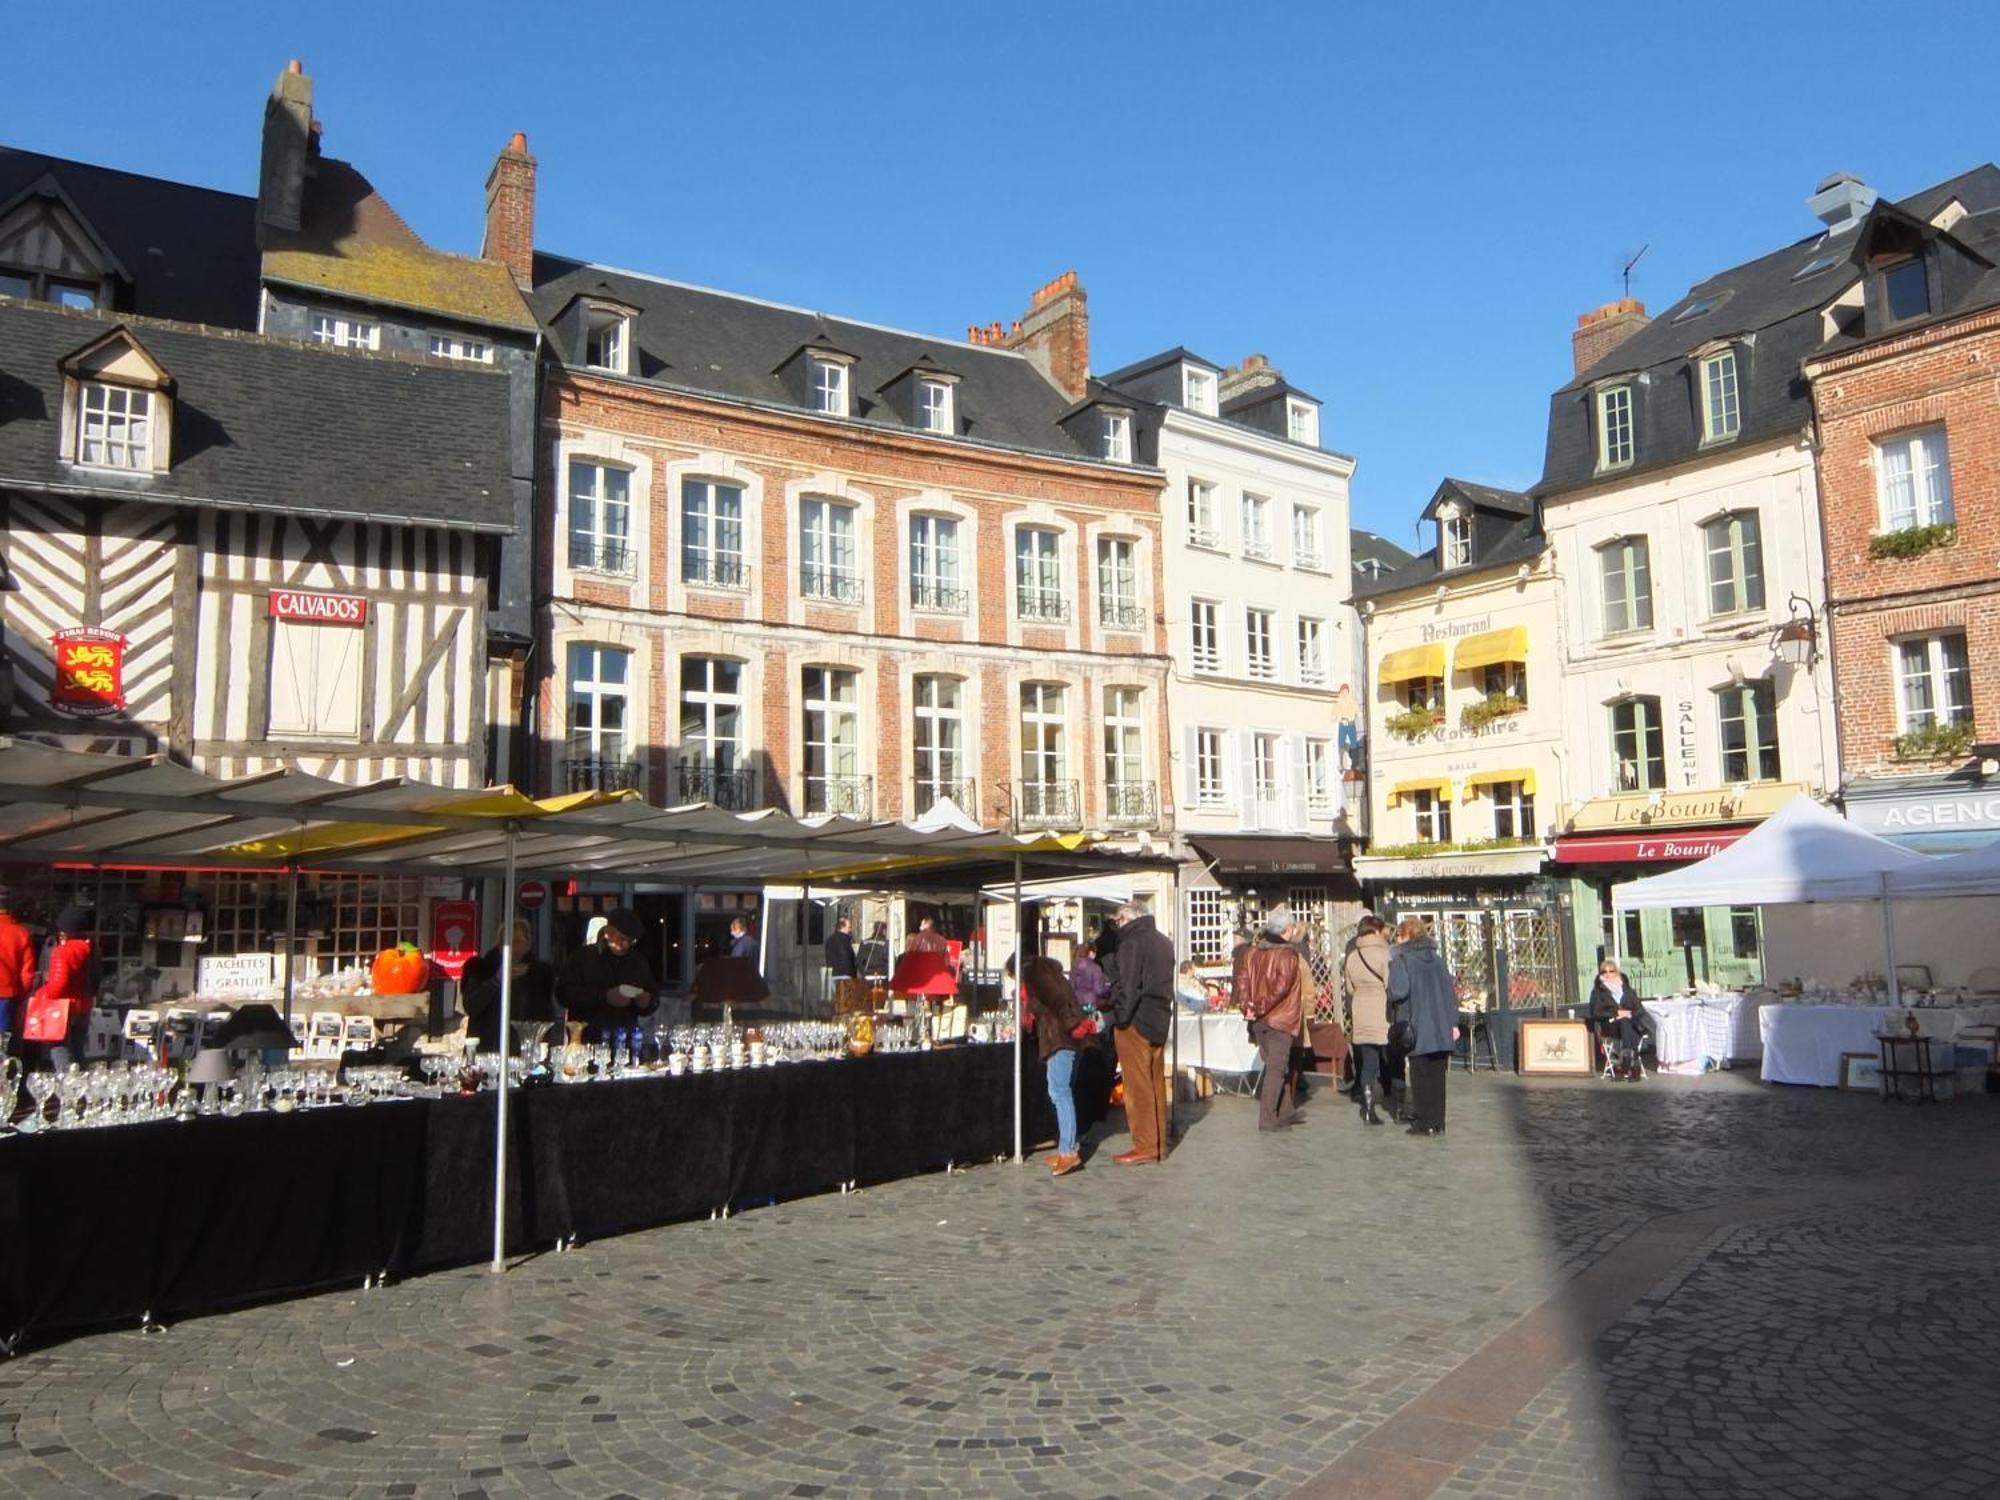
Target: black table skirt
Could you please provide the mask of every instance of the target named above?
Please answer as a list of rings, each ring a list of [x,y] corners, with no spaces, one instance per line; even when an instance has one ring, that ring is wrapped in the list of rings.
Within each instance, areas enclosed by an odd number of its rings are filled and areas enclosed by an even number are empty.
[[[361,1108],[183,1121],[0,1138],[0,1340],[188,1315],[241,1303],[483,1259],[491,1253],[494,1099],[385,1102]],[[520,1090],[509,1097],[509,1249],[518,1252],[574,1236],[584,1240],[857,1184],[872,1184],[1012,1151],[1012,1048],[971,1046],[721,1074]],[[1022,1074],[1025,1142],[1031,1148],[1055,1134],[1040,1063],[1028,1052]],[[1076,1084],[1084,1122],[1102,1118],[1110,1077],[1087,1051]]]

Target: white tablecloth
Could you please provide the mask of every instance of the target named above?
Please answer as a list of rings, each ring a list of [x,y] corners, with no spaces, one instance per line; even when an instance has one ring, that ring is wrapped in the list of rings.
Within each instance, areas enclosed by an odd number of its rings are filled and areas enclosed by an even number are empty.
[[[1261,1067],[1261,1055],[1249,1039],[1246,1024],[1241,1014],[1176,1012],[1173,1035],[1169,1045],[1169,1064],[1177,1069],[1230,1073],[1249,1073]]]
[[[1897,1007],[1862,1005],[1820,1005],[1773,1003],[1762,1006],[1758,1019],[1764,1048],[1762,1077],[1768,1081],[1835,1087],[1840,1083],[1841,1055],[1848,1052],[1879,1056],[1879,1034],[1886,1029],[1901,1030],[1907,1011]],[[1924,1035],[1952,1041],[1963,1027],[2000,1023],[2000,1004],[1914,1009]]]
[[[1711,996],[1674,997],[1643,1001],[1643,1010],[1654,1021],[1656,1050],[1659,1061],[1664,1064],[1711,1058],[1721,1061],[1753,1060],[1762,1056],[1763,1048],[1757,1015],[1764,1002],[1737,992]]]

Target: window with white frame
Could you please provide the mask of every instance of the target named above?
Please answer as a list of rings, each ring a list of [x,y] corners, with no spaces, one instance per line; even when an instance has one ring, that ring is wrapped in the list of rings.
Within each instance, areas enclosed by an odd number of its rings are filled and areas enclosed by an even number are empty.
[[[1250,736],[1252,792],[1257,803],[1266,809],[1281,798],[1281,780],[1282,746],[1280,735],[1258,732]]]
[[[920,814],[945,797],[962,804],[967,796],[965,790],[963,681],[953,676],[929,674],[916,676],[913,687],[914,709],[913,749],[916,786],[916,812]]]
[[[1079,812],[1067,780],[1067,740],[1066,688],[1060,683],[1034,682],[1023,684],[1020,693],[1020,794],[1022,815],[1039,820],[1074,820]]]
[[[952,382],[920,376],[917,388],[919,425],[929,432],[950,434],[955,431]]]
[[[1325,652],[1325,621],[1317,617],[1300,615],[1296,623],[1296,640],[1298,681],[1304,686],[1324,686],[1327,680],[1327,668]]]
[[[268,732],[273,739],[359,740],[361,725],[362,645],[364,631],[353,626],[275,619],[270,622],[270,651]]]
[[[1271,534],[1270,501],[1264,496],[1246,492],[1242,498],[1241,515],[1243,555],[1249,558],[1267,560],[1274,556],[1274,542]]]
[[[1183,367],[1184,381],[1184,403],[1189,410],[1212,416],[1216,414],[1216,377],[1211,371],[1189,365]]]
[[[622,790],[635,785],[637,768],[628,758],[628,697],[629,651],[601,645],[574,643],[567,648],[568,698],[565,776],[565,790]]]
[[[484,340],[456,335],[432,334],[429,340],[430,352],[432,356],[464,362],[493,363],[493,346]]]
[[[809,356],[809,390],[812,408],[823,413],[845,417],[849,410],[848,365],[843,361],[818,355]]]
[[[1451,841],[1451,803],[1442,792],[1423,788],[1411,794],[1416,842],[1424,843],[1447,843]]]
[[[1481,670],[1482,693],[1489,699],[1498,696],[1525,705],[1527,701],[1525,663],[1508,661],[1489,664]]]
[[[802,502],[800,522],[800,593],[803,598],[846,604],[859,604],[861,596],[861,583],[857,565],[855,505],[821,497],[808,497]]]
[[[911,605],[918,611],[949,614],[965,614],[969,598],[961,583],[960,560],[960,520],[955,517],[917,512],[910,519]]]
[[[1187,502],[1188,540],[1190,545],[1212,548],[1219,546],[1220,540],[1217,507],[1217,486],[1209,481],[1190,477],[1188,481]]]
[[[732,806],[742,801],[728,781],[741,767],[744,757],[743,662],[731,659],[691,655],[680,658],[680,716],[676,800],[681,802],[706,801]]]
[[[1604,635],[1613,635],[1652,628],[1652,602],[1649,566],[1649,543],[1643,536],[1617,539],[1599,548],[1599,554]]]
[[[1199,673],[1220,673],[1224,668],[1219,626],[1220,606],[1216,601],[1196,598],[1190,602],[1190,641],[1192,670]]]
[[[1318,428],[1318,410],[1314,403],[1287,398],[1287,429],[1290,440],[1303,444],[1317,446],[1319,437]]]
[[[1245,668],[1248,676],[1271,681],[1278,675],[1273,636],[1273,612],[1269,610],[1250,608],[1245,610]]]
[[[348,316],[316,313],[309,316],[309,337],[312,342],[338,347],[371,350],[379,349],[380,327],[377,323]]]
[[[871,811],[866,787],[860,773],[860,732],[858,672],[848,669],[805,667],[802,673],[804,811],[809,814],[836,813],[866,816]]]
[[[1326,815],[1332,811],[1334,804],[1334,780],[1335,748],[1332,739],[1310,736],[1304,742],[1304,762],[1308,808],[1314,815]]]
[[[1533,794],[1528,792],[1523,781],[1515,780],[1488,784],[1488,793],[1492,803],[1493,835],[1496,839],[1529,839],[1536,831]]]
[[[1137,542],[1129,537],[1100,537],[1097,542],[1097,581],[1100,624],[1119,629],[1139,629],[1144,621],[1138,598],[1137,567]]]
[[[1449,569],[1466,566],[1471,562],[1472,542],[1472,520],[1470,516],[1454,513],[1442,518],[1440,529],[1442,549],[1442,568]]]
[[[1226,730],[1214,728],[1196,728],[1193,733],[1194,766],[1193,771],[1194,800],[1197,806],[1208,808],[1224,806],[1228,801],[1225,759]]]
[[[628,373],[630,348],[630,320],[628,314],[610,309],[587,310],[586,317],[584,362],[590,368],[623,375]]]
[[[1970,722],[1973,718],[1966,637],[1961,631],[1903,638],[1896,642],[1899,720],[1900,733]]]
[[[1111,462],[1128,463],[1132,461],[1132,419],[1129,414],[1121,412],[1105,412],[1102,417],[1103,456]]]
[[[1062,534],[1052,529],[1023,526],[1016,530],[1016,617],[1027,621],[1060,622],[1069,619],[1069,605],[1062,586],[1061,550]]]
[[[1190,889],[1184,893],[1185,925],[1188,943],[1188,956],[1198,962],[1218,962],[1229,956],[1231,931],[1230,912],[1231,892],[1219,889]]]
[[[1325,566],[1321,543],[1321,513],[1318,507],[1294,504],[1291,511],[1292,559],[1295,566],[1308,569],[1318,569]]]
[[[154,397],[151,391],[100,382],[86,382],[81,385],[76,438],[75,460],[81,464],[129,470],[152,470],[155,466],[153,455]]]
[[[1629,465],[1634,459],[1632,404],[1632,388],[1628,385],[1618,385],[1599,390],[1596,396],[1598,455],[1598,469],[1608,469]]]
[[[1666,781],[1661,701],[1656,696],[1626,698],[1610,705],[1615,790],[1619,791],[1664,790]]]
[[[1742,511],[1720,516],[1703,525],[1707,570],[1709,614],[1715,617],[1765,608],[1759,519],[1756,511]]]
[[[1116,819],[1134,816],[1147,811],[1142,805],[1144,777],[1142,691],[1135,686],[1112,686],[1104,689],[1102,729],[1103,772],[1105,780],[1107,813]]]
[[[1954,521],[1946,433],[1940,426],[1875,441],[1875,454],[1882,530],[1887,533]]]
[[[747,584],[744,557],[744,491],[740,486],[691,477],[682,482],[681,529],[682,581],[708,587],[739,589]]]
[[[635,559],[630,544],[630,473],[627,469],[574,458],[569,464],[569,564],[570,568],[628,576],[635,571]]]
[[[1704,441],[1713,442],[1735,437],[1740,430],[1740,410],[1736,353],[1732,350],[1725,350],[1702,358],[1699,364],[1700,381],[1703,395],[1703,419]]]
[[[1780,779],[1780,758],[1773,682],[1766,678],[1723,688],[1716,693],[1722,752],[1722,780],[1731,784],[1758,781],[1772,781]]]

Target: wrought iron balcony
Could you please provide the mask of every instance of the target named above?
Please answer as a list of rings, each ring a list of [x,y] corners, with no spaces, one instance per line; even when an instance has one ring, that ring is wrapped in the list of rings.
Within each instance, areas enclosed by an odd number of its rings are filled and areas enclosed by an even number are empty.
[[[807,566],[800,569],[799,584],[801,596],[805,599],[849,605],[859,605],[863,598],[863,580],[854,570],[831,567]]]
[[[1156,783],[1149,781],[1108,782],[1105,787],[1105,816],[1107,825],[1124,828],[1152,828],[1158,825],[1159,813]]]
[[[636,555],[625,539],[608,537],[587,533],[572,533],[569,542],[569,565],[571,569],[631,577],[636,574]]]
[[[1268,538],[1246,538],[1243,548],[1243,555],[1247,560],[1270,561],[1274,559],[1274,546]]]
[[[1106,599],[1100,601],[1099,620],[1104,627],[1126,630],[1141,630],[1146,623],[1145,611],[1140,605],[1122,600]]]
[[[1067,623],[1071,617],[1071,602],[1053,590],[1043,589],[1021,590],[1016,599],[1017,617],[1022,621],[1049,623]]]
[[[691,586],[732,591],[746,591],[750,584],[750,568],[743,560],[740,554],[684,549],[681,574],[683,583]]]
[[[729,811],[750,811],[761,805],[759,774],[754,768],[720,771],[709,763],[697,760],[682,760],[674,766],[675,800],[677,804],[705,802]]]
[[[970,595],[968,590],[913,579],[910,594],[911,607],[918,612],[962,616],[968,612]]]
[[[912,816],[920,816],[927,812],[940,800],[949,799],[962,811],[976,820],[979,816],[976,795],[976,782],[970,778],[954,780],[919,777],[913,783]]]
[[[611,757],[566,758],[562,763],[564,787],[567,792],[595,791],[614,792],[644,789],[644,774],[641,762]]]
[[[1016,824],[1024,828],[1076,828],[1081,826],[1082,820],[1078,781],[1073,780],[1018,782],[1013,788]]]
[[[837,814],[866,819],[873,817],[872,776],[808,776],[804,780],[804,813],[808,815],[823,814]]]

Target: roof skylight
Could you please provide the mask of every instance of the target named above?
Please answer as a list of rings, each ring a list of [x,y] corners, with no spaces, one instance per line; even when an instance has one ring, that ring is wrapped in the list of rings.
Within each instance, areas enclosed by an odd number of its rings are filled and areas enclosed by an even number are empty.
[[[1702,315],[1711,310],[1715,304],[1712,299],[1704,299],[1689,304],[1674,316],[1671,321],[1674,324],[1684,323]]]
[[[1810,260],[1795,273],[1791,279],[1796,282],[1820,273],[1836,265],[1841,257],[1836,255],[1819,255]]]

